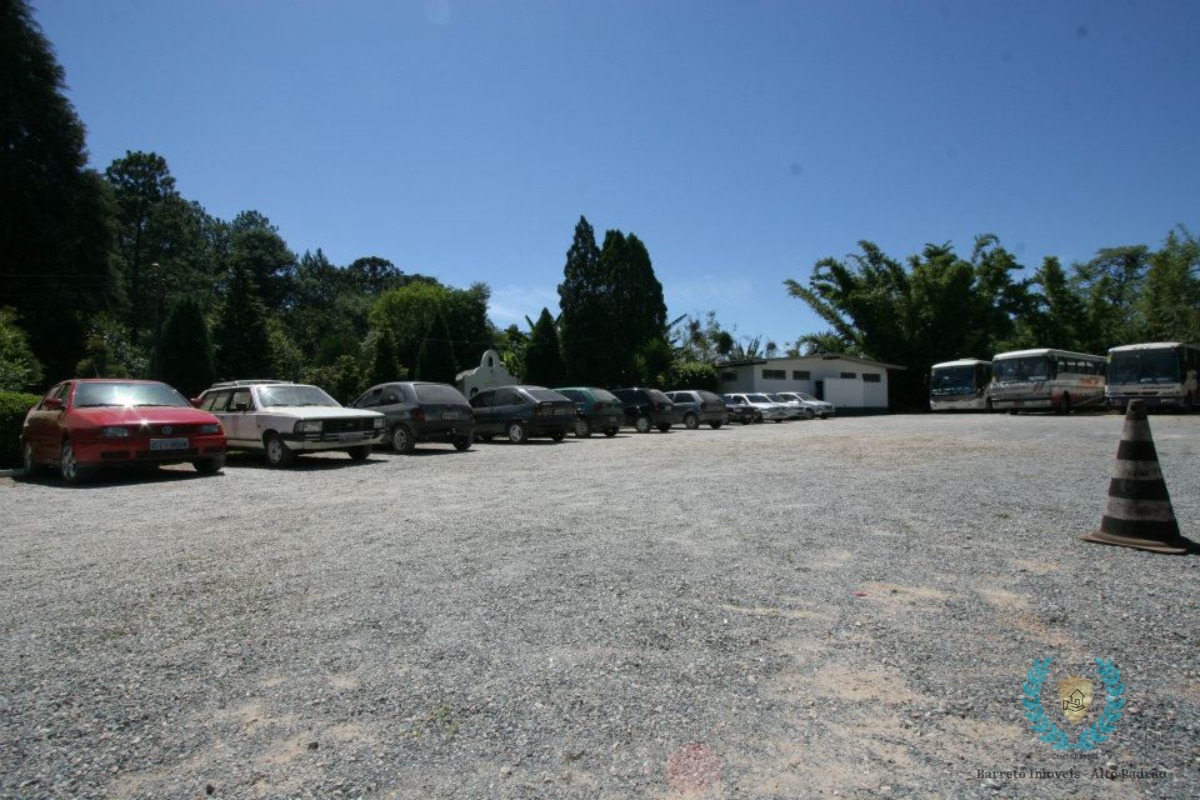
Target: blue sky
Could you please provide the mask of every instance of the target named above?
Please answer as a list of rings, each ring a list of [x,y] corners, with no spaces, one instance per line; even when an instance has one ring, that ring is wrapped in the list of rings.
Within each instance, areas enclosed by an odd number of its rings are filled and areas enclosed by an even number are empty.
[[[876,1],[430,0],[34,0],[34,13],[67,73],[68,93],[86,127],[92,165],[101,170],[128,150],[154,151],[166,158],[182,194],[225,220],[248,208],[265,213],[297,254],[320,248],[339,266],[372,254],[457,287],[484,281],[493,289],[492,320],[501,327],[558,306],[556,290],[578,216],[587,216],[601,240],[610,227],[640,236],[649,250],[672,317],[715,310],[724,327],[784,344],[826,326],[782,286],[786,277],[805,282],[821,257],[844,257],[866,238],[899,259],[945,241],[967,256],[976,234],[994,232],[1031,272],[1050,254],[1068,263],[1089,259],[1100,247],[1158,243],[1179,223],[1198,231],[1200,50],[1200,3],[1171,0],[1065,2]]]

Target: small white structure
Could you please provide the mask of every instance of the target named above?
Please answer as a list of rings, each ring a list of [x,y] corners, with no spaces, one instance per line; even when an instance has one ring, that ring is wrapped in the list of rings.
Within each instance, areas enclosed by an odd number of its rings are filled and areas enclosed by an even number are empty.
[[[498,352],[490,349],[483,353],[479,367],[459,373],[456,377],[457,388],[469,399],[476,393],[485,388],[508,385],[518,384],[517,378],[508,372]]]
[[[800,391],[834,404],[839,413],[884,413],[888,411],[888,371],[905,367],[836,354],[820,354],[811,356],[773,358],[716,365],[722,393]]]

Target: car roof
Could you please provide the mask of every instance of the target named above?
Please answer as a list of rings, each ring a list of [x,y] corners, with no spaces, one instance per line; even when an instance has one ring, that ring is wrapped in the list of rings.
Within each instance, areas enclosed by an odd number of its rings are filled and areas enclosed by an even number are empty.
[[[247,380],[237,380],[217,382],[211,385],[209,389],[248,386],[264,384],[271,384],[280,385],[284,384],[291,385],[303,385],[288,381],[268,379],[251,379]]]

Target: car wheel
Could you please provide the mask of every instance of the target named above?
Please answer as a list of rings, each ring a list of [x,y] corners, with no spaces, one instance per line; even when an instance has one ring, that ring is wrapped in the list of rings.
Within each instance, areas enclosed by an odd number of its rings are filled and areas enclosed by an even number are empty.
[[[671,423],[660,423],[657,427],[660,432],[665,433],[671,429],[672,425]]]
[[[461,452],[469,450],[471,447],[473,442],[473,438],[470,434],[466,436],[454,439],[453,445],[456,450]]]
[[[686,429],[691,430],[696,430],[699,426],[698,416],[692,412],[685,415],[683,422]]]
[[[614,437],[618,432],[618,428],[609,428],[602,431],[606,437]]]
[[[395,453],[400,454],[408,454],[412,452],[415,447],[415,439],[411,432],[403,425],[396,425],[392,432],[392,446]]]
[[[199,459],[192,462],[193,466],[198,473],[205,475],[210,475],[215,474],[224,468],[226,461],[226,457],[222,455],[209,458]]]
[[[272,433],[267,436],[265,444],[265,450],[266,460],[269,466],[274,467],[281,467],[286,466],[292,462],[294,457],[292,452],[277,434]]]
[[[715,430],[721,428],[723,423],[719,422],[710,422],[709,424],[711,428]]]
[[[65,483],[76,484],[84,481],[92,475],[92,468],[79,464],[71,442],[63,442],[60,452],[60,474]]]
[[[528,438],[528,434],[524,425],[518,421],[514,421],[509,424],[507,428],[507,435],[511,443],[521,444],[527,442]]]
[[[814,411],[810,408],[804,409],[804,413],[803,418],[810,421],[814,419],[816,415]]]
[[[651,430],[652,424],[650,418],[647,416],[643,415],[637,417],[635,421],[635,429],[640,433],[647,433]]]
[[[347,452],[351,459],[355,461],[363,461],[367,459],[371,452],[371,445],[362,445],[348,449]]]
[[[33,477],[37,475],[41,472],[42,468],[37,462],[35,456],[32,442],[26,441],[22,445],[22,477]]]
[[[589,438],[592,434],[592,429],[590,421],[584,418],[581,418],[576,421],[574,434],[578,438]]]
[[[565,439],[566,433],[559,431],[551,434],[550,438],[556,443],[561,442]]]

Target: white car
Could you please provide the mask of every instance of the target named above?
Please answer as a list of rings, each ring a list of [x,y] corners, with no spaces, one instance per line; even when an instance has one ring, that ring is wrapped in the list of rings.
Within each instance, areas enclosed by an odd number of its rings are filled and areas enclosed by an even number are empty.
[[[740,405],[749,405],[761,411],[763,421],[770,420],[778,423],[792,418],[792,412],[788,407],[771,400],[766,394],[758,393],[734,393],[721,396],[725,402]]]
[[[809,420],[813,419],[816,415],[815,411],[797,399],[791,399],[779,393],[766,395],[772,400],[787,407],[791,414],[790,418],[797,419]]]
[[[819,400],[808,394],[801,392],[782,392],[777,394],[778,397],[796,401],[800,403],[802,407],[810,409],[813,413],[813,415],[822,419],[826,419],[832,416],[836,413],[836,409],[833,404],[825,401]]]
[[[317,451],[345,451],[357,462],[369,456],[373,445],[381,443],[386,436],[385,415],[374,411],[344,407],[318,387],[279,381],[230,381],[216,384],[203,392],[193,403],[218,417],[226,430],[228,449],[262,451],[271,467],[288,465],[298,453]]]

